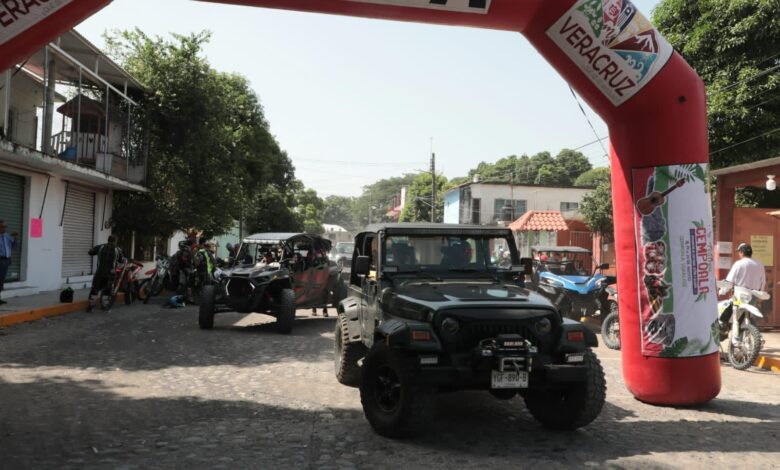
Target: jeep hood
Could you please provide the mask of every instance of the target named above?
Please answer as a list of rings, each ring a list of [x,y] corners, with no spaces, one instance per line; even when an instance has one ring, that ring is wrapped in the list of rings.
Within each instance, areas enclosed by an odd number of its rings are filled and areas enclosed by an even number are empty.
[[[545,308],[554,309],[547,299],[527,289],[512,285],[486,282],[465,281],[459,282],[411,283],[400,286],[394,290],[388,290],[388,295],[395,297],[386,301],[395,300],[405,304],[415,304],[435,311],[453,308]]]

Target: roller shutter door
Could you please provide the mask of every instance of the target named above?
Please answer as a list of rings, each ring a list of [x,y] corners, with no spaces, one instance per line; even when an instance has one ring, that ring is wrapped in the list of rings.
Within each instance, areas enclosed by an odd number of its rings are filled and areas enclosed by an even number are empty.
[[[74,277],[92,274],[92,257],[87,254],[93,246],[95,207],[95,193],[69,184],[66,192],[65,211],[63,221],[63,248],[62,277]]]
[[[5,278],[6,282],[18,281],[21,277],[21,244],[25,238],[23,233],[24,223],[24,198],[25,178],[17,175],[0,172],[0,220],[3,220],[7,226],[6,232],[10,234],[16,232],[20,233],[19,244],[13,252],[11,257],[12,262]]]

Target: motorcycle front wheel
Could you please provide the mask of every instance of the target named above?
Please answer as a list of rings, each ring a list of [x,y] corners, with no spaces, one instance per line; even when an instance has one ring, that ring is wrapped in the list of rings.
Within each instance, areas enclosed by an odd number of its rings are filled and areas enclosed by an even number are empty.
[[[757,327],[751,323],[740,325],[738,341],[736,345],[729,337],[728,357],[732,367],[738,370],[745,370],[755,363],[760,352],[762,341],[761,334]]]
[[[113,291],[113,287],[104,288],[100,293],[98,301],[101,310],[106,311],[110,310],[113,307],[116,300],[116,296]]]
[[[615,311],[613,311],[604,318],[602,325],[602,339],[606,347],[615,350],[620,350],[619,321],[619,316],[616,308]]]

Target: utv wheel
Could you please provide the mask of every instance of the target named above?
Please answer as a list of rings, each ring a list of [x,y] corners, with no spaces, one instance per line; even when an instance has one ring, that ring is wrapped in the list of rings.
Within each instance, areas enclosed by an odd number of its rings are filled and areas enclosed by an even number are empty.
[[[741,340],[740,344],[735,346],[729,338],[728,356],[729,361],[734,368],[738,370],[745,370],[755,363],[759,355],[762,343],[762,339],[761,334],[757,327],[751,323],[741,325],[739,331]]]
[[[413,358],[392,350],[382,342],[376,342],[364,360],[360,388],[361,401],[365,416],[374,430],[384,437],[397,438],[412,436],[419,433],[432,419],[435,405],[435,394],[433,389],[421,385],[416,363]]]
[[[199,327],[202,329],[212,329],[214,324],[215,306],[215,287],[210,285],[204,287],[201,300],[199,307]]]
[[[602,339],[606,347],[615,350],[620,350],[619,322],[618,311],[613,311],[609,314],[603,320],[601,329]]]
[[[525,397],[526,406],[531,414],[546,427],[561,431],[569,431],[585,426],[591,422],[599,415],[605,400],[606,384],[603,370],[599,361],[592,351],[587,351],[584,357],[584,364],[587,370],[585,380],[581,383],[570,385],[565,389],[528,392]]]
[[[343,315],[339,314],[337,318],[335,330],[335,347],[334,362],[335,374],[338,382],[344,385],[356,387],[360,384],[361,372],[361,368],[357,362],[366,355],[367,348],[360,342],[350,342],[346,319]]]
[[[282,289],[279,294],[279,302],[280,306],[277,315],[276,327],[278,332],[282,334],[289,334],[293,329],[296,311],[295,296],[293,289]]]

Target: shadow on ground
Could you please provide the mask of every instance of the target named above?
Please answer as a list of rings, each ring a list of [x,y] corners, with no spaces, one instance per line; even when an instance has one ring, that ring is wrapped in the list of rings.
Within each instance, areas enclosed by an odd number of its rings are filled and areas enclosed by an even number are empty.
[[[779,406],[718,399],[706,410],[736,416],[761,417],[762,423],[709,420],[644,421],[615,404],[608,404],[597,421],[585,429],[567,434],[545,431],[528,415],[520,399],[498,402],[482,392],[444,394],[439,401],[436,420],[425,435],[414,440],[394,441],[374,435],[359,409],[312,408],[297,409],[274,403],[195,399],[188,397],[135,399],[119,395],[99,381],[76,381],[62,378],[23,383],[0,382],[0,446],[3,450],[2,467],[77,467],[123,463],[146,467],[211,467],[220,462],[235,466],[288,468],[308,466],[340,455],[359,467],[384,467],[390,461],[396,467],[446,466],[450,467],[540,465],[550,468],[593,462],[599,464],[621,458],[672,452],[764,452],[776,443],[780,426]]]

